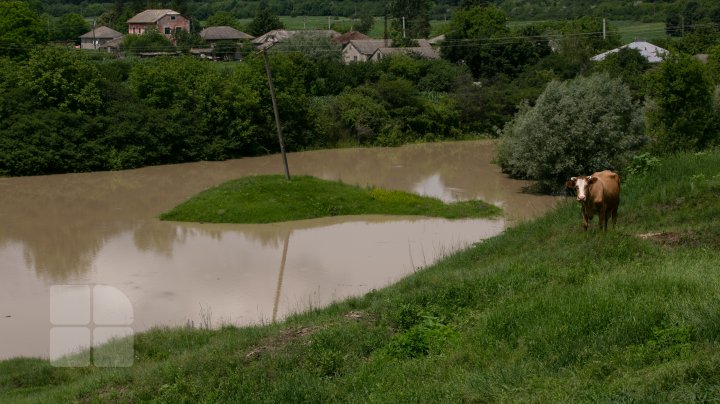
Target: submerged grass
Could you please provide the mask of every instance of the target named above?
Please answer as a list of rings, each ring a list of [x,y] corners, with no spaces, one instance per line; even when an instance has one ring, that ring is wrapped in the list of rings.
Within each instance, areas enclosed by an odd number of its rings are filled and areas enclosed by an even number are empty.
[[[717,401],[720,397],[720,269],[720,152],[668,158],[646,176],[624,179],[618,227],[604,235],[595,225],[588,233],[581,230],[579,208],[570,202],[538,220],[511,228],[504,234],[456,254],[389,287],[321,309],[296,315],[280,324],[242,328],[226,327],[216,331],[186,328],[154,330],[135,336],[135,364],[130,368],[106,369],[95,368],[59,369],[42,360],[22,359],[0,362],[0,401],[197,401],[286,402],[309,401],[391,402],[404,401],[442,402],[453,401],[581,402],[614,401]],[[670,245],[652,237],[639,237],[650,233],[694,233],[698,237]]]
[[[447,204],[438,199],[421,196],[401,191],[386,190],[378,188],[364,188],[307,176],[297,176],[288,181],[282,176],[270,175],[246,177],[228,182],[204,191],[160,216],[164,220],[222,223],[266,223],[308,219],[330,216],[373,214],[404,215],[418,215],[453,219],[460,218],[489,217],[500,213],[500,209],[479,200],[458,202]]]

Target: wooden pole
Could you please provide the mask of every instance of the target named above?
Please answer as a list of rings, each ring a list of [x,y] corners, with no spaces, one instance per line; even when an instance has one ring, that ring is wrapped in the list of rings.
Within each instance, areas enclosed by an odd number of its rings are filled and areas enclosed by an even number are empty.
[[[262,52],[266,71],[268,79],[268,83],[271,96],[272,103],[278,138],[284,167],[285,178],[289,181],[291,180],[290,176],[289,169],[281,127],[275,92],[273,82],[272,76],[266,49],[263,49]]]

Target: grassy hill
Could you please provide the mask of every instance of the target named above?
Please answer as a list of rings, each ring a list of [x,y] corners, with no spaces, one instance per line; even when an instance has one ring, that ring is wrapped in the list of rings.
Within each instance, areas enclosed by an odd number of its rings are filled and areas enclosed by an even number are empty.
[[[389,287],[321,309],[293,316],[281,324],[213,330],[187,328],[154,330],[135,336],[135,364],[129,368],[54,368],[42,360],[22,359],[0,362],[0,401],[84,400],[129,401],[147,400],[208,402],[225,401],[257,402],[336,401],[377,402],[414,401],[511,401],[534,402],[581,401],[711,401],[720,396],[720,152],[669,157],[647,175],[624,179],[618,227],[604,235],[595,228],[583,233],[578,205],[571,201],[538,220],[509,229],[506,233],[456,254]]]

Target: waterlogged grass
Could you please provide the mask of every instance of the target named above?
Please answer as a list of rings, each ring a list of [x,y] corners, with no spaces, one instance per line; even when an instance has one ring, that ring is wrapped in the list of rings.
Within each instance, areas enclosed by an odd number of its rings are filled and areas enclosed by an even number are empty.
[[[378,188],[363,188],[306,176],[294,176],[290,182],[282,176],[253,176],[230,181],[203,192],[160,216],[162,220],[223,223],[266,223],[308,219],[330,216],[373,214],[402,215],[419,215],[431,217],[456,218],[487,217],[499,214],[499,209],[481,201],[464,201],[447,204],[438,199],[399,191],[386,190]]]
[[[579,208],[574,201],[535,221],[511,228],[504,234],[456,254],[385,289],[292,317],[280,324],[243,328],[225,327],[215,331],[187,328],[154,330],[135,336],[135,363],[131,368],[105,369],[97,368],[67,369],[53,368],[45,360],[23,359],[0,362],[0,401],[67,401],[258,402],[339,401],[362,402],[502,402],[595,402],[622,401],[665,402],[718,401],[720,392],[720,152],[667,158],[643,177],[624,178],[618,227],[604,234],[593,227],[588,233],[581,230]]]

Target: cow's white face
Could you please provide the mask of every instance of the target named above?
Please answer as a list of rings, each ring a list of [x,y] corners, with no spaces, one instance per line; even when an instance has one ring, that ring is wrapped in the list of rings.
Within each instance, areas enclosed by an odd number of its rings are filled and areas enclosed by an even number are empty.
[[[589,194],[590,190],[590,185],[596,181],[597,179],[590,176],[585,176],[581,177],[572,177],[570,180],[576,191],[576,197],[578,202],[584,202],[587,198]]]

